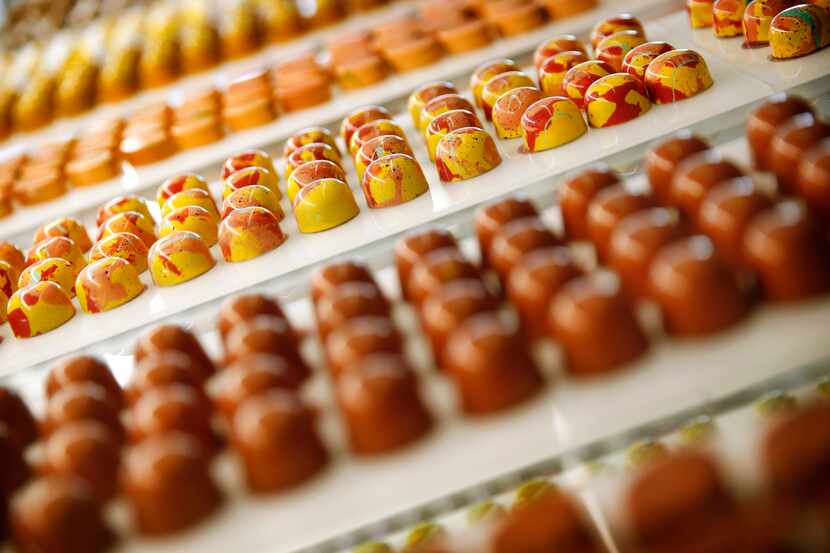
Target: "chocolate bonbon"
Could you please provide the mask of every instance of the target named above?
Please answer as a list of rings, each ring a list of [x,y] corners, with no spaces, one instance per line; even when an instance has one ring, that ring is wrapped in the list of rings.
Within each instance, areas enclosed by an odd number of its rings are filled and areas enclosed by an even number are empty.
[[[372,208],[380,208],[396,206],[414,199],[428,191],[429,186],[418,162],[411,156],[404,154],[390,154],[373,161],[366,169],[362,177],[361,187],[368,206]]]
[[[615,73],[599,79],[589,86],[585,94],[585,107],[589,123],[592,127],[601,128],[624,123],[638,117],[651,109],[651,102],[648,97],[645,87],[641,81],[627,73]]]
[[[44,225],[35,231],[34,242],[36,244],[52,236],[63,236],[72,239],[84,253],[91,248],[92,244],[86,229],[80,222],[72,218],[65,217],[53,221]]]
[[[78,276],[76,287],[79,303],[83,311],[87,313],[98,313],[114,309],[130,301],[140,295],[146,288],[139,278],[138,272],[127,260],[120,258],[104,258],[87,265]]]
[[[513,60],[507,59],[503,59],[486,62],[476,68],[472,74],[470,80],[470,88],[472,92],[474,100],[477,106],[482,107],[482,100],[481,96],[483,87],[494,77],[505,72],[517,70],[518,66]]]
[[[118,488],[121,443],[118,437],[106,426],[96,421],[79,421],[64,425],[53,433],[44,445],[42,467],[44,474],[80,478],[88,484],[97,501],[104,503],[114,497]]]
[[[351,319],[363,316],[375,316],[388,317],[390,313],[390,305],[376,284],[363,282],[348,282],[342,284],[318,301],[315,312],[318,332],[323,342],[332,331]]]
[[[678,207],[692,220],[696,220],[701,203],[711,189],[723,182],[743,176],[742,170],[734,163],[715,151],[705,151],[688,157],[680,163],[672,180],[670,192],[670,202]]]
[[[234,296],[224,302],[221,307],[218,319],[218,328],[223,342],[236,325],[261,315],[275,316],[285,318],[282,308],[277,300],[263,294],[255,293],[248,293]]]
[[[654,201],[650,195],[633,193],[627,190],[621,185],[611,185],[599,191],[589,203],[586,220],[586,227],[588,237],[594,245],[600,259],[607,259],[607,253],[612,232],[622,219],[631,214],[654,206]]]
[[[575,240],[583,240],[588,239],[587,215],[590,203],[598,192],[603,189],[621,183],[620,176],[605,164],[595,164],[568,179],[562,184],[557,192],[566,237]]]
[[[420,305],[426,298],[440,287],[443,283],[462,278],[477,278],[479,274],[478,268],[474,265],[455,247],[447,247],[430,251],[414,265],[406,284],[407,298],[416,305]]]
[[[424,134],[427,144],[427,149],[431,160],[435,161],[435,152],[438,144],[445,135],[453,131],[469,127],[483,129],[484,127],[475,114],[467,110],[452,110],[440,114],[430,121],[429,125],[424,130]],[[518,89],[514,89],[504,94],[499,100],[503,97],[516,90],[523,90],[528,88],[526,87]]]
[[[630,51],[639,46],[646,43],[644,35],[638,31],[629,29],[616,32],[604,38],[595,48],[595,57],[601,61],[608,63],[617,72],[623,71],[623,63],[625,58]]]
[[[197,206],[186,206],[175,209],[165,216],[159,231],[159,236],[163,237],[178,231],[188,231],[196,233],[205,243],[209,247],[215,245],[218,239],[217,226],[217,217],[204,208]]]
[[[475,216],[475,232],[481,254],[482,266],[488,266],[491,246],[494,237],[502,227],[511,221],[525,217],[537,216],[538,212],[534,205],[526,198],[511,196],[492,203],[478,210]]]
[[[590,85],[600,78],[615,73],[614,68],[604,61],[598,60],[590,60],[578,64],[569,69],[563,79],[561,86],[562,94],[574,102],[580,109],[584,109],[585,101],[585,94]]]
[[[329,294],[333,290],[342,283],[354,281],[360,281],[374,283],[374,279],[368,268],[362,261],[354,259],[346,259],[329,263],[314,273],[311,280],[311,294],[313,302],[316,304],[322,296]]]
[[[31,265],[24,270],[21,274],[17,284],[19,288],[24,288],[41,281],[50,281],[60,285],[70,298],[75,296],[75,283],[76,273],[72,264],[67,260],[60,258],[47,258]]]
[[[506,285],[507,295],[521,318],[524,333],[533,338],[538,338],[548,335],[548,308],[552,299],[565,283],[583,274],[568,248],[562,247],[548,247],[533,250],[522,257],[510,272]]]
[[[202,383],[215,373],[215,366],[191,331],[177,324],[163,324],[154,327],[142,334],[136,342],[134,354],[136,361],[140,362],[146,358],[170,351],[180,352],[191,360],[194,372]]]
[[[494,235],[489,252],[489,264],[499,275],[505,283],[510,272],[519,262],[522,256],[536,249],[557,246],[561,242],[551,229],[546,226],[539,217],[528,217],[507,223]]]
[[[597,23],[592,30],[591,35],[591,46],[595,49],[604,38],[619,31],[628,30],[635,30],[645,37],[645,32],[642,24],[638,18],[628,13],[623,13],[605,19]]]
[[[488,81],[483,87],[481,92],[482,108],[487,120],[492,120],[492,110],[495,103],[503,94],[513,89],[523,87],[534,87],[535,84],[531,78],[521,71],[508,71],[495,76]]]
[[[99,241],[113,234],[124,232],[128,232],[140,238],[148,248],[152,246],[156,240],[155,226],[153,220],[138,212],[126,211],[117,213],[109,218],[99,227],[96,239]]]
[[[298,347],[298,340],[295,332],[284,318],[271,315],[260,315],[255,318],[247,320],[232,330],[228,335],[225,345],[227,363],[233,363],[250,355],[263,353],[282,356],[295,372],[297,381],[305,380],[310,375],[310,371],[299,352]]]
[[[467,319],[479,313],[498,310],[498,301],[480,279],[468,278],[451,281],[444,284],[424,301],[420,309],[420,320],[423,331],[429,340],[436,360],[441,363],[444,348],[449,337]]]
[[[395,246],[395,263],[399,280],[401,292],[406,300],[408,297],[406,282],[415,264],[429,252],[446,247],[456,247],[455,238],[446,230],[439,228],[429,228],[424,230],[412,232],[397,242]]]
[[[107,257],[118,257],[124,259],[134,266],[137,272],[141,273],[148,269],[148,255],[149,251],[145,243],[135,235],[127,232],[113,234],[96,242],[90,251],[89,256],[89,261],[94,262]]]
[[[741,177],[720,183],[708,192],[701,203],[697,218],[697,223],[701,231],[712,240],[721,256],[733,266],[746,267],[743,251],[743,240],[746,229],[753,217],[772,205],[772,200],[758,189],[750,177]]]
[[[66,385],[74,383],[92,382],[104,388],[110,397],[116,404],[120,405],[122,401],[122,390],[108,366],[98,358],[90,355],[78,355],[61,360],[50,370],[46,385],[46,391],[47,397],[51,397]]]
[[[120,400],[110,396],[105,388],[92,382],[78,382],[65,385],[48,400],[45,415],[42,424],[42,430],[45,436],[49,436],[60,428],[71,423],[88,420],[96,421],[106,426],[120,441],[123,437],[124,431],[119,415],[121,404]]]
[[[811,297],[825,292],[830,286],[830,266],[828,262],[828,248],[819,228],[803,205],[792,201],[784,201],[756,215],[748,224],[743,239],[743,258],[756,271],[765,295],[771,299],[781,301],[793,301]]]
[[[737,277],[717,254],[711,240],[699,235],[676,241],[662,248],[653,259],[649,273],[649,293],[660,306],[668,332],[680,336],[699,336],[714,333],[738,322],[746,316],[750,308],[749,299],[746,293],[739,285]]]
[[[16,448],[22,451],[38,439],[38,428],[34,417],[26,404],[16,391],[0,385],[0,424],[4,425],[9,438]]]
[[[770,23],[769,34],[769,41],[772,57],[776,59],[789,59],[807,55],[830,45],[830,11],[825,7],[817,5],[802,4],[785,9],[778,13]]]
[[[561,96],[551,96],[537,101],[526,109],[521,119],[521,129],[527,151],[536,152],[554,148],[576,140],[587,132],[587,127],[578,107],[572,100]]]
[[[484,414],[508,408],[527,400],[540,390],[543,384],[541,373],[530,356],[517,322],[508,320],[493,312],[479,314],[467,319],[449,338],[444,349],[442,365],[454,382],[462,409],[469,414]]]
[[[784,126],[786,122],[797,115],[804,113],[812,113],[813,109],[807,101],[799,97],[783,93],[778,93],[768,98],[764,103],[751,113],[747,121],[746,133],[755,166],[762,170],[769,170],[771,158],[771,143],[779,128]]]
[[[325,231],[343,224],[357,216],[359,212],[359,208],[349,187],[344,181],[334,178],[323,178],[312,182],[300,189],[293,201],[293,209],[298,229],[304,233],[311,233]]]
[[[280,227],[278,217],[265,208],[253,206],[234,210],[220,224],[218,236],[219,246],[226,261],[233,262],[246,261],[260,256],[279,247],[287,238]]]
[[[314,414],[295,394],[284,391],[273,391],[249,399],[241,404],[234,415],[231,434],[234,447],[242,459],[248,488],[255,493],[277,492],[295,486],[312,477],[322,470],[328,462],[328,454],[317,433]]]
[[[559,96],[563,94],[563,86],[564,80],[568,72],[574,67],[589,60],[588,56],[583,51],[568,51],[559,53],[544,60],[537,72],[540,90],[547,96]]]
[[[369,316],[364,316],[348,320],[329,335],[325,344],[326,356],[329,370],[334,377],[338,378],[347,371],[356,366],[361,359],[370,354],[379,352],[392,353],[402,353],[403,344],[402,337],[391,319],[387,317]]]
[[[379,454],[399,449],[421,438],[432,426],[432,418],[420,399],[416,377],[401,355],[378,353],[361,358],[360,367],[347,371],[336,383],[337,402],[346,424],[350,446],[355,453],[363,455]]]
[[[342,168],[339,164],[329,160],[314,160],[303,164],[296,168],[292,173],[287,182],[287,195],[292,203],[300,189],[314,181],[324,178],[336,178],[346,183],[346,175]]]
[[[154,283],[159,286],[174,286],[186,282],[204,274],[215,266],[215,261],[209,249],[196,233],[185,231],[176,231],[158,240],[150,249],[148,257],[150,270]]]
[[[210,405],[205,402],[203,395],[190,386],[172,383],[165,386],[150,389],[140,396],[130,409],[131,419],[129,431],[131,441],[136,443],[154,437],[175,432],[187,434],[197,440],[206,453],[214,453],[218,447],[218,439],[212,427]]]
[[[215,386],[214,402],[220,411],[227,417],[232,417],[239,406],[247,399],[275,389],[296,389],[303,383],[304,379],[302,374],[283,357],[278,355],[261,353],[246,355],[225,369],[221,372]]]
[[[644,80],[646,75],[646,71],[651,62],[659,56],[675,49],[670,43],[659,41],[654,41],[641,44],[631,49],[625,56],[621,66],[620,71],[627,73]]]
[[[124,461],[123,487],[136,526],[141,533],[152,536],[170,535],[201,522],[217,510],[221,503],[222,496],[209,471],[209,457],[203,450],[199,441],[186,434],[172,432],[164,435],[149,438],[129,451]]]
[[[678,49],[660,55],[649,63],[645,71],[645,84],[650,98],[656,104],[666,104],[684,100],[701,93],[710,88],[714,83],[704,58],[698,53],[692,50]]]
[[[615,228],[610,237],[608,253],[608,263],[619,275],[624,287],[636,298],[648,296],[648,276],[651,263],[659,250],[664,246],[684,236],[687,230],[677,211],[664,208],[652,208],[639,211],[624,218]]]
[[[648,151],[645,158],[645,170],[647,174],[651,191],[660,202],[670,202],[672,198],[671,193],[673,178],[680,164],[686,159],[696,154],[709,150],[710,146],[707,141],[687,130],[683,130],[676,133],[668,138],[663,140],[653,148]]]
[[[643,355],[649,346],[647,340],[622,292],[619,281],[616,276],[606,273],[599,273],[573,279],[566,283],[554,297],[549,309],[548,324],[551,336],[564,348],[567,373],[577,377],[591,377],[618,370]]]
[[[491,136],[485,130],[468,127],[456,130],[443,137],[439,142],[436,148],[436,166],[440,179],[445,182],[453,182],[473,178],[490,171],[502,163],[501,156]]]
[[[49,281],[41,281],[16,291],[9,299],[6,315],[14,335],[19,338],[28,338],[44,334],[61,326],[75,315],[75,309],[67,293],[56,283]]]
[[[806,153],[810,149],[826,138],[830,138],[830,124],[824,121],[810,113],[803,113],[794,116],[776,132],[770,143],[769,164],[769,169],[777,176],[779,185],[784,192],[793,192],[797,190],[797,173],[799,161]]]
[[[570,51],[580,51],[587,53],[585,46],[573,35],[566,34],[556,36],[541,43],[534,52],[533,60],[534,62],[534,67],[538,70],[546,59],[561,52]]]
[[[452,83],[444,81],[436,81],[427,83],[419,87],[409,96],[408,103],[408,110],[412,119],[413,124],[416,129],[423,130],[420,119],[421,112],[424,106],[431,100],[436,97],[446,94],[452,94],[458,92],[457,88]]]
[[[57,476],[39,478],[22,490],[13,500],[10,507],[10,524],[14,543],[21,552],[32,553],[39,551],[48,551],[52,553],[100,553],[109,549],[115,541],[115,535],[106,523],[100,506],[87,483],[77,478]]]

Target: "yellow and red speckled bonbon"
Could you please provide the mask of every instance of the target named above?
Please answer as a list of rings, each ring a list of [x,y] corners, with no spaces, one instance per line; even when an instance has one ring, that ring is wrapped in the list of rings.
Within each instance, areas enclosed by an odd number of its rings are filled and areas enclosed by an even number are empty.
[[[362,180],[366,167],[374,161],[387,155],[401,153],[415,157],[407,140],[395,135],[385,135],[376,137],[364,143],[355,155],[354,162],[356,172],[359,180]],[[340,180],[345,180],[345,177]]]
[[[542,98],[542,94],[536,87],[520,87],[507,92],[498,99],[493,107],[492,120],[497,136],[502,139],[518,138],[522,136],[521,125],[521,119],[526,109],[535,102]]]
[[[827,46],[830,42],[830,11],[818,5],[800,5],[781,11],[771,22],[769,34],[769,41],[773,59],[790,59],[810,54]]]
[[[145,198],[133,195],[123,195],[115,198],[109,201],[98,210],[96,220],[96,226],[99,227],[108,219],[114,215],[123,212],[132,211],[140,213],[152,221],[154,221]]]
[[[307,233],[314,233],[324,231],[341,225],[358,215],[359,209],[350,189],[344,181],[334,178],[323,178],[314,181],[301,188],[295,198],[293,204],[293,212],[300,232]]]
[[[336,178],[345,182],[346,178],[345,172],[339,164],[333,161],[327,160],[316,160],[302,164],[293,171],[287,182],[287,192],[289,200],[293,205],[293,201],[300,189],[310,183],[321,178]]]
[[[600,128],[620,124],[631,120],[649,111],[651,104],[643,84],[638,78],[626,73],[616,73],[602,78],[593,83],[586,92],[586,111],[589,123],[593,127]]]
[[[440,179],[445,182],[453,182],[476,177],[493,169],[501,163],[501,157],[491,136],[484,130],[473,128],[467,128],[454,131],[443,137],[436,148],[436,166]]]
[[[546,95],[551,96],[557,96],[563,94],[562,86],[565,76],[570,69],[583,62],[588,61],[587,55],[582,52],[576,51],[567,51],[555,55],[545,60],[540,68],[538,72],[538,78],[541,91]]]
[[[13,244],[6,241],[0,241],[0,261],[4,261],[13,267],[19,272],[25,268],[26,264],[25,256],[22,251]]]
[[[245,261],[262,255],[280,246],[287,239],[279,225],[279,221],[275,215],[265,208],[257,207],[250,207],[234,210],[220,223],[219,236],[219,245],[225,260],[231,262]]]
[[[458,93],[456,86],[449,82],[445,81],[433,81],[420,86],[409,96],[408,103],[408,110],[413,123],[416,129],[423,131],[420,119],[421,112],[426,103],[439,96],[446,94],[454,94]]]
[[[297,168],[307,162],[318,160],[328,160],[342,166],[341,158],[337,150],[326,144],[322,143],[313,143],[299,148],[292,153],[285,161],[284,169],[286,181],[290,179],[292,172]]]
[[[705,61],[701,55],[692,50],[681,49],[662,54],[653,60],[646,69],[645,84],[650,99],[657,104],[666,104],[686,99],[705,91],[713,85],[713,81]]]
[[[17,289],[20,276],[20,272],[8,263],[0,260],[0,289],[6,296],[10,297]]]
[[[267,187],[281,199],[282,195],[278,185],[279,179],[277,173],[272,173],[268,170],[260,167],[253,166],[239,170],[227,177],[224,181],[224,185],[222,195],[223,199],[235,190],[252,185],[259,185]]]
[[[769,43],[769,33],[771,22],[776,15],[785,9],[793,5],[792,0],[754,0],[746,6],[743,16],[744,47],[753,48],[765,46]]]
[[[487,84],[483,87],[481,94],[482,100],[482,109],[487,120],[492,120],[492,109],[495,103],[501,95],[510,90],[521,87],[534,87],[535,83],[529,76],[520,71],[509,71],[496,76],[489,80]]]
[[[538,152],[554,148],[573,141],[585,134],[587,127],[579,107],[570,99],[559,96],[554,96],[541,99],[529,107],[522,116],[521,126],[526,150],[532,152]]]
[[[654,59],[663,54],[675,50],[674,46],[666,42],[660,41],[652,41],[637,46],[628,52],[623,61],[621,71],[633,75],[641,80],[645,80],[645,73],[648,66]]]
[[[283,157],[286,158],[292,153],[299,148],[306,145],[316,143],[323,143],[327,144],[336,150],[338,149],[334,136],[326,129],[322,127],[308,127],[297,132],[286,141],[283,151]]]
[[[77,275],[87,263],[83,253],[74,241],[68,238],[60,236],[56,236],[46,240],[33,247],[29,252],[27,256],[27,265],[46,259],[55,257],[65,259],[71,263]]]
[[[28,267],[21,274],[18,283],[18,288],[24,288],[41,281],[50,281],[58,284],[72,298],[75,294],[75,284],[76,274],[74,268],[70,262],[61,258],[50,258],[39,261]]]
[[[715,36],[721,38],[727,38],[739,36],[743,35],[743,18],[745,10],[747,4],[747,0],[715,0],[712,6],[713,22]]]
[[[595,49],[604,38],[617,32],[625,30],[633,30],[638,32],[644,37],[646,36],[644,28],[640,20],[631,14],[625,13],[610,17],[599,22],[593,28],[591,35],[591,46]]]
[[[696,29],[710,27],[713,25],[713,0],[686,0],[686,9],[692,29]]]
[[[80,306],[84,312],[93,314],[112,310],[126,303],[139,296],[145,289],[134,266],[125,259],[117,257],[107,257],[91,263],[79,274],[75,285]]]
[[[113,234],[102,239],[97,242],[90,251],[89,257],[90,263],[106,257],[116,257],[124,259],[133,265],[138,273],[144,272],[148,267],[148,248],[144,242],[134,234],[127,232],[123,232]]]
[[[361,186],[369,208],[382,208],[395,206],[412,200],[428,191],[428,184],[419,164],[414,158],[405,154],[391,154],[376,160],[369,165],[364,173]]]
[[[435,150],[440,139],[445,135],[455,130],[468,127],[480,128],[484,128],[482,124],[472,111],[465,110],[452,110],[439,115],[431,121],[424,134],[430,159],[434,161],[435,157]]]
[[[434,118],[443,113],[454,110],[462,109],[475,112],[474,108],[468,100],[457,94],[445,94],[429,101],[424,107],[421,114],[421,122],[424,130],[426,129]]]
[[[219,215],[215,202],[211,194],[200,189],[184,190],[170,197],[163,205],[161,211],[162,217],[166,216],[173,211],[182,207],[191,206],[196,206],[204,208],[218,219]]]
[[[73,218],[64,217],[46,224],[41,227],[35,232],[34,243],[36,244],[48,238],[55,236],[63,236],[72,239],[84,253],[92,247],[92,242],[86,229],[80,222]]]
[[[584,109],[585,101],[585,94],[590,86],[597,80],[615,72],[613,68],[606,62],[598,60],[591,60],[581,63],[571,68],[566,74],[561,86],[563,94],[573,101],[580,109]]]
[[[209,248],[217,243],[218,235],[218,220],[205,209],[197,206],[186,206],[175,210],[165,217],[159,232],[160,237],[166,236],[174,232],[184,231],[196,232]]]
[[[30,286],[19,290],[11,296],[8,303],[7,318],[15,336],[19,338],[29,338],[46,333],[59,327],[71,319],[75,313],[75,309],[67,293],[56,283],[49,281],[41,281]]]
[[[386,108],[376,105],[372,105],[359,108],[353,111],[342,120],[340,132],[346,146],[350,144],[351,137],[354,132],[363,125],[371,121],[379,119],[391,119],[392,115]]]
[[[401,127],[391,119],[377,119],[369,122],[363,125],[352,134],[349,145],[349,152],[353,157],[363,144],[368,141],[379,136],[394,135],[406,139],[406,135]]]
[[[163,205],[168,198],[184,190],[195,188],[203,190],[209,193],[209,187],[207,181],[200,175],[193,173],[184,173],[168,178],[159,188],[157,192],[157,201],[159,205]]]
[[[510,71],[519,70],[518,66],[513,60],[505,58],[486,62],[477,67],[474,71],[471,76],[469,85],[473,95],[474,102],[478,107],[482,107],[482,99],[481,94],[484,86],[494,77],[500,74]]]
[[[595,50],[595,56],[599,59],[606,62],[614,68],[617,72],[622,71],[623,61],[628,53],[636,47],[646,43],[646,38],[634,30],[624,30],[610,35],[601,41]]]
[[[104,238],[110,235],[121,232],[129,232],[139,237],[149,247],[156,241],[155,226],[153,222],[141,213],[128,211],[128,212],[117,213],[108,219],[99,227],[96,239],[99,241]]]
[[[271,156],[262,150],[254,149],[250,149],[239,153],[227,159],[223,166],[222,173],[223,181],[232,174],[240,170],[251,167],[259,167],[265,169],[275,175],[276,173]]]
[[[534,53],[533,59],[535,68],[537,72],[546,59],[559,53],[567,51],[581,51],[587,55],[587,50],[583,43],[577,39],[574,35],[566,34],[559,35],[545,41],[538,46]]]
[[[281,221],[284,217],[284,212],[275,194],[266,187],[258,185],[253,185],[242,188],[231,193],[223,202],[222,214],[221,218],[223,219],[233,210],[246,207],[257,206],[266,208],[273,213]]]
[[[148,259],[150,272],[155,284],[159,286],[174,286],[193,279],[207,272],[215,266],[215,262],[208,248],[198,235],[192,232],[181,231],[173,233],[158,240],[149,251]]]

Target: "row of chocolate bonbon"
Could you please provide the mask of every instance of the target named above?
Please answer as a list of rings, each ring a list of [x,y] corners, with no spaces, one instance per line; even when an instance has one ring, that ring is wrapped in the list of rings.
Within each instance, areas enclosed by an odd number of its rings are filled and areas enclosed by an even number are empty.
[[[209,9],[201,3],[180,13],[161,2],[147,14],[132,12],[103,26],[109,30],[93,29],[88,34],[114,35],[106,44],[86,44],[81,40],[62,55],[66,62],[42,66],[17,62],[0,63],[0,78],[5,72],[8,81],[0,91],[5,101],[1,103],[0,134],[40,127],[61,115],[71,115],[90,109],[98,101],[119,100],[141,89],[166,85],[184,74],[209,68],[223,57],[233,58],[253,52],[263,44],[266,33],[269,41],[294,37],[306,27],[314,28],[343,19],[344,9],[340,2],[317,3],[313,14],[289,1],[258,8],[245,2],[237,3],[231,24],[222,26],[223,32],[240,26],[222,38],[216,35]],[[357,34],[350,33],[332,38],[327,53],[327,65],[316,74],[276,71],[275,98],[286,112],[328,100],[331,76],[344,89],[364,87],[384,79],[391,70],[402,72],[433,63],[448,53],[456,53],[487,46],[495,36],[508,37],[535,29],[551,18],[567,17],[596,7],[596,0],[586,0],[576,5],[555,1],[539,3],[527,1],[507,6],[495,1],[423,4],[419,14],[382,23]],[[208,135],[221,136],[219,127],[205,120],[187,122],[179,126],[181,142],[198,146]],[[232,106],[226,118],[231,129],[238,115],[251,115],[254,105]],[[34,83],[16,90],[21,73]],[[257,19],[267,15],[264,28],[276,27],[264,34]],[[95,49],[104,50],[99,64]],[[258,119],[260,123],[273,119],[274,115]]]
[[[341,225],[359,214],[359,208],[346,181],[345,172],[342,167],[341,155],[333,136],[326,129],[315,127],[301,130],[287,141],[283,152],[287,192],[299,231],[306,233],[320,232]]]
[[[769,45],[773,59],[789,59],[811,54],[830,44],[830,5],[824,0],[755,0],[748,3],[744,0],[687,0],[687,9],[692,28],[713,27],[715,36],[719,38],[744,37],[744,47],[755,48]]]
[[[278,222],[284,217],[279,202],[281,194],[270,157],[260,151],[248,151],[229,159],[226,164],[223,208],[221,217],[205,180],[194,174],[183,174],[167,180],[158,190],[157,198],[163,218],[156,235],[156,224],[146,201],[137,196],[121,196],[101,206],[97,214],[98,231],[94,245],[83,225],[71,218],[62,218],[45,225],[35,232],[33,247],[21,264],[22,252],[5,242],[0,268],[3,284],[2,290],[10,308],[10,324],[17,337],[28,337],[48,332],[70,319],[75,312],[70,299],[77,293],[80,306],[86,313],[96,313],[113,309],[137,297],[146,288],[138,276],[148,269],[157,286],[172,286],[195,278],[213,268],[215,261],[209,248],[218,243],[226,261],[233,262],[254,258],[279,246],[286,239]],[[84,254],[89,251],[89,265]]]
[[[736,427],[721,431],[708,416],[692,423],[708,431],[694,434],[685,427],[664,437],[677,442],[644,441],[634,445],[627,453],[626,469],[619,466],[616,452],[578,467],[557,469],[555,475],[529,480],[509,494],[503,493],[464,509],[464,520],[455,513],[418,525],[407,532],[356,547],[352,553],[371,551],[412,551],[411,545],[423,533],[420,551],[461,553],[475,551],[655,551],[775,551],[782,548],[802,553],[822,551],[827,548],[827,523],[822,499],[827,483],[822,471],[826,462],[826,433],[818,430],[828,415],[827,399],[812,397],[799,407],[790,407],[741,429],[759,437],[752,447],[738,437]],[[759,478],[750,485],[736,473],[735,455],[744,461],[739,470],[746,471],[748,463]],[[723,420],[741,418],[743,413],[724,413]],[[804,531],[808,519],[811,531]]]

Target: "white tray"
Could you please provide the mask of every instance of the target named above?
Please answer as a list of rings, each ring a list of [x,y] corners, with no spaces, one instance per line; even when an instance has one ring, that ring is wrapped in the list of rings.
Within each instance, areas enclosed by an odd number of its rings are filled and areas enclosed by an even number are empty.
[[[90,188],[74,188],[58,200],[37,206],[19,208],[10,216],[0,220],[0,239],[7,239],[32,230],[41,224],[55,218],[92,208],[121,193],[147,191],[177,172],[186,171],[198,172],[209,178],[217,177],[219,165],[232,155],[247,148],[260,147],[278,154],[283,141],[299,129],[314,124],[335,124],[352,110],[364,104],[388,102],[405,98],[421,83],[469,74],[483,60],[521,55],[531,52],[543,39],[563,33],[586,35],[595,23],[605,17],[624,11],[646,16],[650,14],[662,15],[681,6],[680,0],[603,0],[597,9],[575,17],[553,22],[540,29],[505,40],[497,40],[490,46],[467,53],[447,57],[437,63],[415,71],[393,76],[376,85],[353,91],[335,94],[330,102],[309,109],[287,114],[266,125],[229,135],[221,141],[199,148],[184,151],[157,163],[133,169],[129,164],[123,175]],[[248,68],[260,66],[269,61],[273,62],[274,51],[283,57],[287,50],[269,50],[269,54],[256,55],[252,61],[235,62],[232,69],[221,73],[238,74],[242,69],[241,64]],[[212,73],[179,82],[173,88],[179,91],[197,89],[216,76]],[[130,100],[129,106],[115,105],[102,108],[124,115],[134,108],[138,100]],[[85,116],[81,123],[104,117],[96,110],[93,115]],[[54,129],[55,136],[66,135],[67,126]],[[300,44],[304,49],[312,45],[312,38]],[[351,20],[343,25],[360,25]],[[398,4],[393,4],[389,9],[397,8]],[[20,149],[18,145],[8,150]]]

